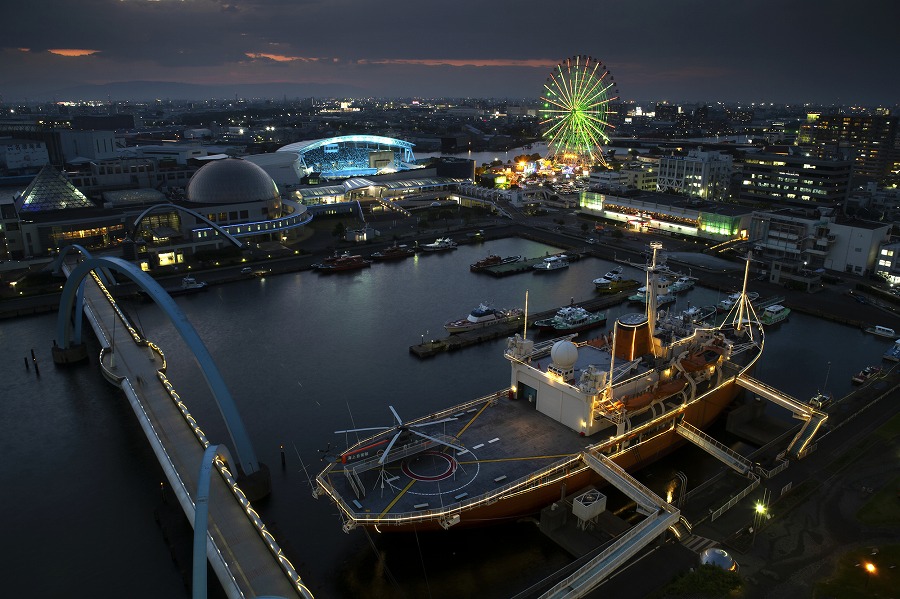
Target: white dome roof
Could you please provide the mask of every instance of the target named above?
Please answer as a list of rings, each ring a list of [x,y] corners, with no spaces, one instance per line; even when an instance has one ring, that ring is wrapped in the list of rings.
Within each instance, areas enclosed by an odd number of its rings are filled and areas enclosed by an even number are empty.
[[[566,340],[555,342],[551,350],[551,357],[554,365],[562,370],[567,370],[575,366],[578,356],[578,350],[573,342]]]
[[[261,167],[251,162],[236,158],[229,158],[209,162],[198,170],[189,181],[186,191],[187,198],[192,202],[208,204],[226,204],[278,200],[280,196],[275,182]]]

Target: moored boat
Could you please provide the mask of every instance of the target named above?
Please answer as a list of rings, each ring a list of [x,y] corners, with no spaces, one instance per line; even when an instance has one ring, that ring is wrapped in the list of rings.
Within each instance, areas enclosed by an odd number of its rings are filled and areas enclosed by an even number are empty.
[[[581,307],[572,305],[560,308],[554,316],[547,319],[537,320],[533,323],[533,327],[541,331],[551,331],[563,334],[580,332],[601,326],[607,322],[606,312],[591,312]]]
[[[188,276],[183,277],[179,287],[172,289],[166,289],[167,293],[172,296],[179,295],[186,295],[200,292],[205,290],[209,287],[206,281],[199,281],[189,274]]]
[[[717,303],[716,308],[718,313],[725,313],[730,311],[737,303],[741,296],[740,292],[730,293],[726,298],[721,300]],[[755,292],[750,292],[747,296],[748,301],[751,303],[755,301],[759,298],[759,294]]]
[[[375,252],[369,257],[373,260],[378,261],[387,261],[404,259],[415,254],[415,250],[405,245],[398,245],[396,244],[380,251]]]
[[[865,332],[879,336],[893,338],[897,338],[897,334],[895,333],[894,329],[887,327],[876,325],[876,326],[864,328]]]
[[[443,327],[451,334],[464,332],[470,330],[486,327],[514,320],[523,316],[524,312],[521,308],[505,309],[496,309],[488,306],[483,303],[471,311],[469,315],[465,318],[447,322]]]
[[[560,254],[546,257],[540,262],[533,265],[534,272],[545,272],[554,271],[567,268],[569,265],[568,255]]]
[[[417,420],[402,421],[394,411],[395,422],[390,426],[363,430],[379,431],[347,448],[316,477],[316,493],[328,496],[338,508],[347,531],[361,525],[381,532],[437,530],[508,522],[536,512],[568,493],[605,481],[589,464],[603,459],[629,471],[651,463],[685,441],[674,425],[707,428],[730,404],[740,389],[734,379],[750,371],[759,359],[764,344],[763,329],[753,319],[737,318],[718,327],[694,327],[687,336],[658,335],[656,301],[652,297],[645,312],[618,317],[608,343],[574,343],[569,335],[539,344],[518,334],[508,340],[504,356],[511,364],[510,386],[486,396],[433,412]],[[648,276],[652,295],[656,273]]]
[[[420,246],[423,251],[434,252],[452,250],[457,249],[457,243],[449,238],[438,238],[434,242]]]
[[[883,368],[876,366],[868,366],[853,376],[851,378],[851,382],[855,384],[862,384],[881,374]]]
[[[900,340],[896,340],[888,349],[883,355],[883,359],[888,361],[895,362],[900,361]]]
[[[522,259],[522,255],[503,257],[492,254],[470,265],[470,270],[473,272],[477,272],[493,266],[518,262]]]
[[[761,323],[769,326],[777,324],[787,319],[791,311],[789,308],[779,304],[774,304],[765,308],[760,318]]]
[[[707,322],[716,315],[716,306],[689,306],[687,309],[683,310],[681,314],[683,319],[689,322],[696,323],[700,323]]]
[[[669,293],[680,293],[692,289],[695,285],[695,281],[692,277],[684,276],[680,276],[669,285]]]
[[[597,290],[604,293],[617,291],[622,288],[625,281],[622,273],[624,269],[621,265],[605,273],[603,276],[593,280],[594,285]]]
[[[320,272],[326,273],[357,270],[371,266],[371,261],[365,259],[360,255],[346,255],[338,258],[331,262],[314,264],[313,268]]]

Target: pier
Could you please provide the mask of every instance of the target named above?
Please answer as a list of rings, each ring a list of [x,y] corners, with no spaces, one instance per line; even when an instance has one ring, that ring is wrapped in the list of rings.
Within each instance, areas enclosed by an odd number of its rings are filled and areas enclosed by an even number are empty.
[[[425,358],[447,351],[454,351],[465,347],[501,337],[507,337],[521,330],[524,325],[524,316],[511,321],[460,333],[452,334],[442,338],[427,340],[409,347],[409,352],[421,358]],[[624,289],[613,294],[607,294],[581,301],[571,304],[592,312],[596,312],[627,301],[630,290]],[[553,317],[560,308],[559,307],[528,315],[529,322]]]
[[[194,590],[205,596],[207,558],[228,597],[274,596],[312,598],[311,594],[251,504],[251,499],[260,493],[260,481],[267,478],[267,471],[250,469],[256,458],[245,451],[234,460],[228,450],[209,441],[166,375],[166,359],[161,349],[138,332],[119,307],[106,285],[111,279],[107,268],[127,270],[129,264],[113,259],[65,260],[66,252],[60,256],[61,269],[68,279],[60,309],[60,326],[64,332],[54,345],[54,359],[59,363],[75,362],[80,352],[81,306],[102,347],[99,358],[102,376],[123,391],[163,470],[169,485],[189,522],[195,527]],[[127,275],[154,294],[163,291],[150,278],[137,271]],[[241,444],[243,429],[232,422],[229,427],[237,446]],[[73,331],[66,327],[73,302],[76,308]],[[208,521],[195,522],[195,514],[203,518],[204,510],[208,510]],[[204,376],[214,380],[213,373],[204,371]],[[224,414],[229,406],[219,405]],[[250,485],[246,491],[240,485]]]

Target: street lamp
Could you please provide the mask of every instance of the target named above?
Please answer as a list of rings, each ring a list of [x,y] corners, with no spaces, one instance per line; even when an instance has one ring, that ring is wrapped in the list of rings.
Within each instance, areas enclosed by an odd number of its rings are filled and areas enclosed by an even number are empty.
[[[872,576],[877,572],[877,568],[872,562],[867,562],[864,564],[864,568],[867,574],[866,582],[865,584],[865,588],[868,588],[869,582]]]

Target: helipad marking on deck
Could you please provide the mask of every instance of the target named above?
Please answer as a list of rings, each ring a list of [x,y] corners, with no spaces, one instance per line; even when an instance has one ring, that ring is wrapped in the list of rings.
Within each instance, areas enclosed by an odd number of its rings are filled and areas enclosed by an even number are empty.
[[[483,447],[484,446],[483,442],[482,444],[475,445],[472,449],[479,449]]]
[[[494,438],[490,440],[489,439],[488,443],[494,443],[500,440],[498,439],[500,438]]]

